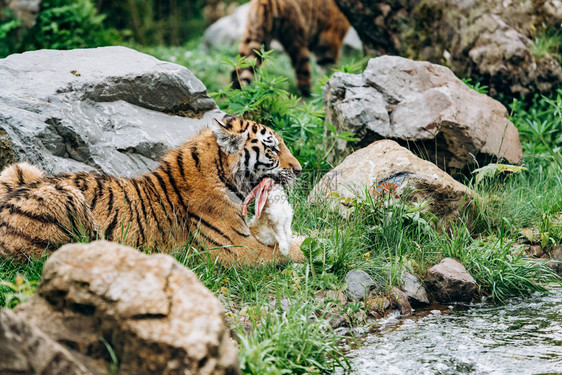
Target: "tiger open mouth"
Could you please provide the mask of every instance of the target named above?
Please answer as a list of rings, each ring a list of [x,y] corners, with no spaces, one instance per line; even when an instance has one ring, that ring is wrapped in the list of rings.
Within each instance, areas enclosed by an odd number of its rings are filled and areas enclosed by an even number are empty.
[[[248,207],[255,198],[256,203],[255,206],[255,216],[259,217],[267,201],[269,193],[276,184],[283,185],[287,185],[293,182],[296,178],[296,174],[291,171],[284,170],[276,174],[264,177],[260,181],[251,191],[246,197],[243,203],[242,214],[245,215],[248,213]]]
[[[270,190],[275,186],[275,182],[273,178],[269,177],[265,177],[255,186],[245,199],[243,203],[242,210],[242,214],[245,215],[248,213],[248,208],[250,204],[254,199],[256,200],[255,209],[255,216],[259,218],[267,201]]]

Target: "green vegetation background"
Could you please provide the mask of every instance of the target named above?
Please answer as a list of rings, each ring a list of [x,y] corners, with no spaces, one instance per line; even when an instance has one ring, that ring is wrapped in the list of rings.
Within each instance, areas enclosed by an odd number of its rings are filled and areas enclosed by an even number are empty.
[[[308,236],[303,249],[308,258],[307,263],[255,268],[224,268],[208,260],[188,243],[175,255],[178,260],[196,272],[200,278],[225,304],[229,321],[239,344],[241,367],[246,374],[321,373],[348,366],[340,345],[342,337],[327,324],[334,315],[345,316],[351,326],[367,324],[362,313],[374,308],[364,301],[343,304],[336,299],[318,298],[330,291],[344,290],[343,280],[349,270],[359,268],[369,272],[380,287],[380,296],[386,295],[394,285],[401,285],[401,277],[406,270],[423,277],[426,269],[447,255],[458,258],[479,283],[478,294],[504,303],[512,296],[545,290],[548,283],[556,280],[543,261],[527,258],[523,250],[530,244],[541,246],[547,253],[562,241],[562,89],[550,97],[535,97],[504,100],[519,131],[524,152],[524,168],[488,167],[459,178],[479,195],[459,222],[451,224],[448,231],[436,231],[435,219],[423,204],[408,203],[405,196],[395,196],[391,187],[378,194],[348,202],[356,207],[355,214],[346,220],[322,205],[312,205],[307,202],[308,192],[321,175],[333,167],[326,157],[337,138],[352,139],[352,134],[325,135],[326,125],[321,91],[331,72],[320,72],[314,64],[313,79],[316,83],[312,97],[306,100],[297,98],[292,68],[287,57],[278,53],[264,53],[266,62],[253,83],[242,91],[230,89],[228,82],[234,64],[251,63],[236,56],[236,47],[226,47],[218,51],[207,51],[198,44],[206,23],[202,14],[205,1],[107,0],[45,0],[35,26],[27,31],[8,11],[0,15],[0,58],[12,53],[42,48],[66,49],[121,44],[185,66],[201,79],[223,110],[264,123],[279,131],[308,172],[289,194],[295,210],[294,231]],[[0,305],[12,308],[33,293],[44,263],[44,259],[25,265],[16,265],[0,260]],[[356,54],[346,54],[337,70],[354,73],[362,71],[368,59]],[[486,87],[464,81],[475,90],[485,93]],[[281,299],[289,301],[288,308],[282,309]]]

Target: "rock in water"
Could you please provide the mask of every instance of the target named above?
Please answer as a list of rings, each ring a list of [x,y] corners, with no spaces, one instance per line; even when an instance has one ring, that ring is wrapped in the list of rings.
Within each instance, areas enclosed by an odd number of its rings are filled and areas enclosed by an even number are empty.
[[[552,270],[560,275],[562,275],[562,245],[558,245],[553,247],[550,251],[550,255],[551,259],[547,264]]]
[[[458,260],[451,258],[445,258],[438,264],[430,268],[427,272],[425,281],[428,292],[432,295],[437,302],[441,303],[462,302],[469,303],[473,298],[476,288],[476,283],[473,277],[467,272],[465,268]]]
[[[181,144],[211,122],[213,117],[222,117],[222,113],[207,93],[205,86],[187,69],[179,65],[161,61],[151,56],[123,47],[104,47],[92,49],[80,49],[64,51],[52,50],[40,50],[11,55],[0,61],[0,169],[15,161],[27,161],[40,167],[48,173],[58,173],[97,169],[110,174],[125,176],[136,176],[158,167],[158,159],[168,150]]]
[[[419,62],[395,56],[383,56],[370,60],[363,74],[335,73],[324,88],[324,95],[327,121],[333,124],[339,132],[348,131],[355,133],[360,140],[350,144],[343,140],[338,140],[336,151],[345,155],[349,150],[367,146],[374,141],[386,138],[395,140],[401,144],[406,145],[419,156],[431,161],[445,170],[456,172],[464,169],[478,162],[481,166],[494,159],[501,159],[516,165],[522,161],[522,151],[517,130],[509,120],[507,111],[501,103],[470,88],[460,80],[446,67],[425,62]]]
[[[371,287],[374,283],[373,279],[364,271],[360,270],[351,270],[346,276],[347,292],[352,299],[356,300],[360,300],[368,296]]]
[[[388,140],[383,140],[374,143],[351,154],[340,164],[325,175],[312,190],[308,200],[319,202],[327,200],[332,203],[332,207],[344,214],[348,213],[349,207],[332,197],[332,192],[336,192],[341,197],[345,198],[364,197],[367,189],[371,190],[384,183],[391,184],[397,187],[397,193],[400,194],[405,191],[410,191],[408,198],[413,201],[427,201],[429,210],[444,219],[458,219],[459,214],[472,199],[474,194],[472,190],[455,180],[449,175],[430,162],[420,159],[411,152],[394,141]]]
[[[401,289],[407,297],[409,302],[411,306],[427,306],[430,302],[428,297],[426,291],[420,282],[417,277],[407,272],[405,272],[402,280],[403,284]]]
[[[143,374],[239,374],[236,348],[225,325],[224,308],[214,295],[200,283],[196,275],[169,256],[164,254],[146,255],[134,249],[111,242],[98,241],[87,244],[74,244],[66,245],[52,255],[46,263],[35,295],[15,309],[17,316],[37,326],[52,339],[63,344],[82,360],[94,372],[109,368],[111,360],[108,350],[113,350],[118,360],[120,373]]]
[[[406,316],[411,315],[412,311],[412,307],[410,303],[409,304],[409,299],[407,295],[401,290],[395,287],[393,287],[389,296],[393,306],[399,310],[401,315]]]

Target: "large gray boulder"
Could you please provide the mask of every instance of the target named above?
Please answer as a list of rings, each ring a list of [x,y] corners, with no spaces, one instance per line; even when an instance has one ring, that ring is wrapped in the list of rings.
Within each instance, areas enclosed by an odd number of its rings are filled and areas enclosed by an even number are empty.
[[[517,130],[509,120],[507,111],[501,103],[470,88],[460,80],[446,67],[426,62],[419,62],[395,56],[383,56],[370,60],[363,74],[335,73],[324,88],[326,120],[334,125],[338,131],[352,131],[360,140],[354,143],[338,140],[336,151],[344,155],[354,149],[364,147],[377,140],[392,139],[407,146],[419,156],[434,162],[444,170],[453,171],[463,170],[476,162],[482,165],[493,159],[503,159],[509,163],[521,163],[522,151]]]
[[[342,198],[364,198],[367,190],[371,192],[379,186],[385,184],[395,185],[397,194],[409,192],[408,199],[414,202],[423,201],[427,202],[429,210],[446,221],[459,219],[459,215],[474,196],[473,191],[430,162],[421,159],[405,148],[390,140],[380,140],[351,154],[340,164],[321,178],[308,197],[313,202],[323,202],[328,201],[330,206],[345,215],[349,213],[351,209]],[[333,192],[337,193],[340,199],[333,198]]]
[[[27,161],[40,167],[50,173],[97,169],[110,174],[125,176],[136,176],[155,168],[160,157],[168,150],[181,144],[210,123],[214,117],[222,117],[222,113],[207,93],[205,86],[185,67],[166,62],[125,47],[104,47],[95,49],[57,50],[41,50],[12,55],[0,60],[0,158],[0,169],[15,161]]]
[[[62,344],[95,374],[110,369],[114,364],[109,351],[114,351],[121,374],[239,374],[237,351],[226,326],[223,306],[213,294],[201,284],[196,275],[170,256],[162,254],[147,255],[135,249],[110,242],[98,241],[87,244],[72,244],[64,246],[53,254],[46,263],[35,295],[15,309],[16,314],[27,322],[36,326],[52,339]]]
[[[250,4],[246,3],[236,8],[232,14],[221,18],[208,27],[203,36],[203,45],[211,49],[217,49],[226,46],[238,46],[245,30]],[[343,47],[352,50],[363,51],[363,45],[355,29],[354,30],[351,26],[343,42]],[[283,48],[277,40],[272,43],[272,48],[282,50]]]

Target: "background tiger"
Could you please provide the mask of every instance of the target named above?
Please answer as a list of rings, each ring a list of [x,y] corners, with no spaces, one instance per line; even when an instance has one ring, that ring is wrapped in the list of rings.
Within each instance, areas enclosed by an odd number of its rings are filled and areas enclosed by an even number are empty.
[[[289,184],[301,170],[301,166],[287,148],[280,136],[264,125],[230,116],[226,116],[184,144],[166,154],[158,168],[137,178],[120,178],[97,173],[72,173],[45,177],[40,170],[26,163],[15,164],[5,169],[0,175],[0,255],[18,260],[39,257],[48,249],[54,250],[64,243],[75,241],[82,236],[103,238],[142,248],[170,251],[192,240],[201,247],[212,248],[210,253],[227,265],[234,262],[253,263],[283,259],[277,247],[263,245],[252,234],[241,211],[245,196],[265,177],[273,178],[279,184]],[[298,261],[304,259],[297,242],[293,241],[289,255],[292,260]]]
[[[265,45],[266,50],[270,50],[270,43],[272,39],[278,39],[290,57],[297,79],[297,85],[302,95],[306,96],[310,95],[311,85],[310,51],[314,52],[317,58],[317,63],[322,66],[337,63],[344,38],[350,26],[348,21],[333,0],[252,0],[250,6],[246,28],[239,47],[239,55],[258,58],[254,50],[261,50],[261,45]],[[233,87],[238,88],[252,81],[254,73],[252,68],[239,68],[232,72]]]

